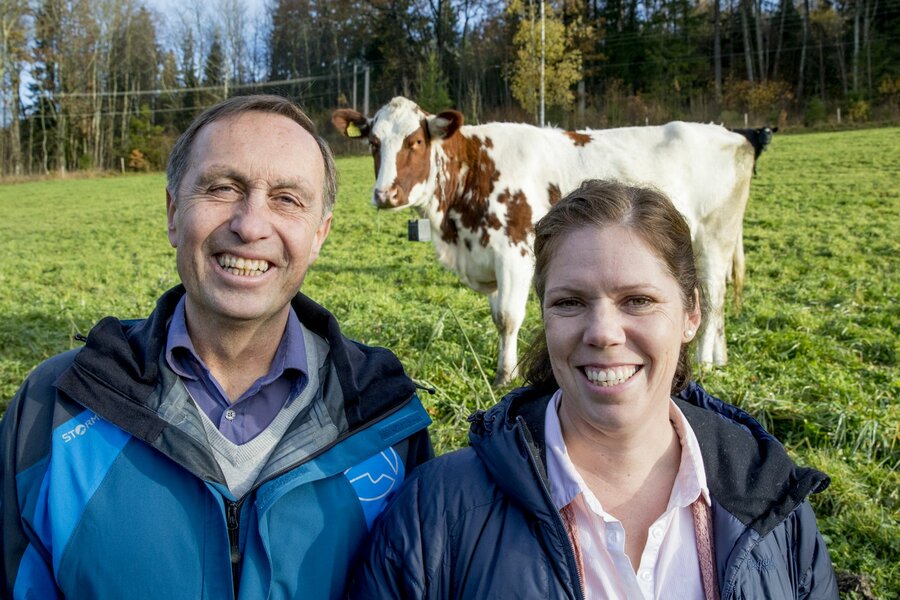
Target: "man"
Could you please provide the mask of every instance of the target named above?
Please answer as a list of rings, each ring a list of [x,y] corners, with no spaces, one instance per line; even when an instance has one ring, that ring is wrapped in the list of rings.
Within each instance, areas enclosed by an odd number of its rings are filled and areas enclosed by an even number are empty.
[[[369,525],[410,470],[433,455],[426,428],[430,421],[395,355],[383,349],[364,346],[342,336],[334,316],[297,291],[329,233],[336,190],[333,156],[305,114],[287,100],[272,96],[235,97],[205,111],[178,140],[168,161],[166,194],[169,240],[175,248],[181,285],[163,295],[149,318],[139,321],[102,320],[90,333],[83,348],[59,355],[38,366],[19,390],[4,417],[0,434],[1,597],[16,598],[75,598],[108,599],[338,598]]]

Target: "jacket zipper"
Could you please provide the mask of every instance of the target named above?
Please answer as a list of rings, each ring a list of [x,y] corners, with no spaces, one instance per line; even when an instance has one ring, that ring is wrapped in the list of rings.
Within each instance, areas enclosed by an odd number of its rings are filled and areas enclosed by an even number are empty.
[[[552,497],[545,481],[540,475],[540,471],[537,465],[537,459],[532,450],[532,445],[527,441],[531,434],[526,434],[527,426],[520,415],[516,420],[519,427],[523,442],[529,459],[530,465],[543,493],[545,500],[553,509],[557,531],[562,533],[566,542],[567,563],[571,566],[575,565],[575,576],[574,581],[577,582],[577,589],[578,597],[585,600],[585,596],[580,575],[577,566],[577,560],[572,542],[569,537],[561,518],[552,501]]]
[[[240,548],[239,544],[240,540],[240,515],[242,506],[247,496],[247,494],[235,503],[227,499],[223,499],[225,504],[226,512],[228,534],[230,545],[230,555],[234,594],[234,598],[237,599],[239,595],[241,556]]]
[[[316,458],[347,439],[387,418],[407,405],[413,399],[412,395],[407,401],[391,408],[382,415],[371,421],[364,426],[344,434],[314,453],[295,463],[270,475],[263,480],[255,483],[238,501],[233,502],[223,497],[226,513],[226,517],[229,541],[234,594],[235,600],[237,600],[239,592],[241,557],[240,546],[240,515],[242,507],[246,499],[251,496],[254,491],[267,482],[277,478]]]

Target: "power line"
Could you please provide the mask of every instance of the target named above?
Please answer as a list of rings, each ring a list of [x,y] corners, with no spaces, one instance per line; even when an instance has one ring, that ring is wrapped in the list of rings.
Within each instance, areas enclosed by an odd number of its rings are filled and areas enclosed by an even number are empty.
[[[149,90],[95,92],[64,92],[55,95],[61,98],[86,97],[105,97],[157,95],[222,90],[224,85],[205,86],[182,88],[165,88]],[[263,82],[240,84],[229,84],[229,87],[234,89],[271,87],[301,83],[305,83],[336,78],[336,75],[331,74]]]

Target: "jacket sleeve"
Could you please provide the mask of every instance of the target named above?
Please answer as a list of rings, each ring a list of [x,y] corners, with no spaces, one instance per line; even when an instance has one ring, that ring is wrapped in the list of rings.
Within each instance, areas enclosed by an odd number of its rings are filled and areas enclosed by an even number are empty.
[[[368,600],[375,598],[382,600],[399,599],[421,599],[426,597],[425,550],[423,545],[422,522],[418,507],[419,487],[420,479],[414,476],[400,491],[376,523],[358,566],[351,576],[347,597],[351,599]]]
[[[11,402],[0,424],[0,536],[0,556],[2,560],[0,571],[0,597],[12,600],[62,598],[56,585],[50,552],[41,541],[25,511],[34,511],[47,461],[50,423],[47,413],[52,411],[52,401],[36,405],[31,396],[44,385],[31,385],[26,381]]]
[[[799,559],[802,565],[807,566],[806,575],[802,581],[799,597],[809,600],[837,600],[839,596],[837,583],[832,563],[823,539],[817,527],[814,513],[808,501],[804,501],[798,508],[801,526],[797,539]]]

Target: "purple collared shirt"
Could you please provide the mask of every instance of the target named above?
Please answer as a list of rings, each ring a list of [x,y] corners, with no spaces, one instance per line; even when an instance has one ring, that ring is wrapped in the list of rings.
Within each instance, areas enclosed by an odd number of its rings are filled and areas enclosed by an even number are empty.
[[[253,439],[267,427],[284,407],[303,390],[308,380],[308,367],[303,333],[297,316],[291,307],[285,330],[267,374],[259,378],[234,403],[230,402],[216,379],[196,352],[188,334],[185,315],[185,297],[181,297],[168,327],[166,347],[166,359],[169,366],[180,376],[192,398],[224,436],[235,444],[243,444]]]

